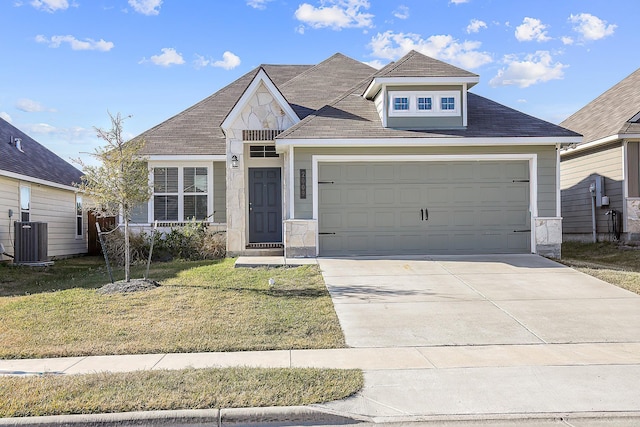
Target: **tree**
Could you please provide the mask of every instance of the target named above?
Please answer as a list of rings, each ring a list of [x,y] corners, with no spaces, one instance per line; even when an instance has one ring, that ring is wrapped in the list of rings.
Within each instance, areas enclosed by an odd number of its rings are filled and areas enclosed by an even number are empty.
[[[99,166],[90,166],[79,159],[75,162],[82,166],[83,174],[81,183],[76,186],[90,198],[91,204],[97,207],[96,212],[97,216],[115,216],[119,215],[123,218],[124,226],[125,252],[125,281],[130,282],[130,258],[129,225],[133,208],[139,204],[147,202],[152,194],[148,181],[148,170],[146,159],[139,154],[145,142],[140,139],[125,141],[123,137],[123,118],[119,113],[114,116],[110,112],[111,126],[109,130],[94,127],[98,137],[106,142],[106,146],[97,148],[91,155],[101,163]]]

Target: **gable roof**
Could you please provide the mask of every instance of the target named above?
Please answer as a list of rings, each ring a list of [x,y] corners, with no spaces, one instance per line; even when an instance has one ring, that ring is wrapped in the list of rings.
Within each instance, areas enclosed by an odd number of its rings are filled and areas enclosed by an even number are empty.
[[[26,134],[0,117],[0,176],[5,172],[70,187],[81,181],[82,172],[43,146]],[[12,139],[20,138],[23,152],[19,151],[14,144],[11,144]]]
[[[145,155],[173,155],[177,154],[192,155],[225,155],[225,135],[220,125],[262,67],[276,86],[281,85],[295,76],[311,67],[310,65],[264,65],[258,67],[206,98],[185,110],[137,136],[136,139],[145,139],[145,145],[140,154]]]
[[[631,121],[640,111],[640,68],[603,93],[564,121],[560,125],[584,134],[583,144],[616,135],[640,134],[640,123]]]
[[[377,72],[374,77],[479,77],[478,75],[431,57],[422,54],[413,50],[397,61],[389,64]]]

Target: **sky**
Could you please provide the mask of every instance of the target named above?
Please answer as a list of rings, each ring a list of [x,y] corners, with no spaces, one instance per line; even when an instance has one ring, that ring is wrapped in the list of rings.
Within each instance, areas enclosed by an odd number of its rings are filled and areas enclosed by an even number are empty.
[[[109,113],[125,115],[124,132],[129,139],[151,128],[200,101],[261,64],[316,64],[338,52],[378,68],[403,56],[412,49],[478,74],[481,81],[471,91],[542,119],[557,124],[640,67],[640,57],[637,53],[637,29],[640,16],[637,0],[206,0],[0,0],[0,116],[69,162],[78,157],[91,163],[90,153],[105,143],[97,138],[94,127],[110,128]]]

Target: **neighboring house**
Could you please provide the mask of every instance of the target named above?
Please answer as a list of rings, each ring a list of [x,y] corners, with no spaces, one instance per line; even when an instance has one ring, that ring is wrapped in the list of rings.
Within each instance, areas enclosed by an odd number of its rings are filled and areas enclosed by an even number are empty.
[[[618,237],[622,240],[640,240],[640,68],[561,123],[561,125],[584,135],[584,142],[561,150],[561,179],[563,228],[566,240],[592,240],[594,235],[600,238],[609,239]],[[590,189],[593,185],[595,204]],[[618,227],[614,230],[614,220]]]
[[[578,134],[468,92],[480,79],[477,75],[413,51],[379,71],[339,53],[316,65],[262,65],[204,100],[140,135],[146,142],[143,154],[148,158],[154,195],[135,218],[145,226],[158,219],[162,225],[178,224],[192,217],[226,227],[228,254],[266,254],[270,248],[283,248],[287,257],[377,255],[509,253],[537,253],[558,257],[561,243],[558,150],[561,146],[582,141]]]
[[[80,181],[81,172],[8,122],[0,118],[0,241],[8,254],[14,255],[15,221],[47,222],[47,256],[56,257],[87,253],[86,232],[86,213],[82,213],[82,197],[77,192],[73,185]]]

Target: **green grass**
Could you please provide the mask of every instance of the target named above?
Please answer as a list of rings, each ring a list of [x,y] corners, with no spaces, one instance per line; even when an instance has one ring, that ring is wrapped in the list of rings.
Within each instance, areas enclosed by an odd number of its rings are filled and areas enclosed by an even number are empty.
[[[562,244],[562,258],[561,262],[578,270],[625,289],[640,294],[640,252],[638,248],[633,249],[623,248],[613,243],[608,242],[590,243],[567,242]]]
[[[0,377],[0,417],[13,417],[122,412],[156,410],[194,409],[306,405],[345,398],[357,392],[363,385],[363,376],[360,371],[349,370],[295,369],[262,369],[234,368],[169,371],[142,371],[130,373],[105,373],[85,375],[29,377]]]
[[[0,358],[29,358],[117,354],[259,350],[345,347],[345,342],[332,303],[317,266],[290,268],[233,269],[234,260],[160,263],[153,264],[150,277],[163,285],[154,290],[129,294],[100,295],[95,289],[109,282],[100,258],[77,258],[57,262],[53,267],[34,269],[0,266],[0,299]],[[145,266],[135,267],[131,277],[141,277]],[[275,286],[269,287],[268,278],[275,278]]]

